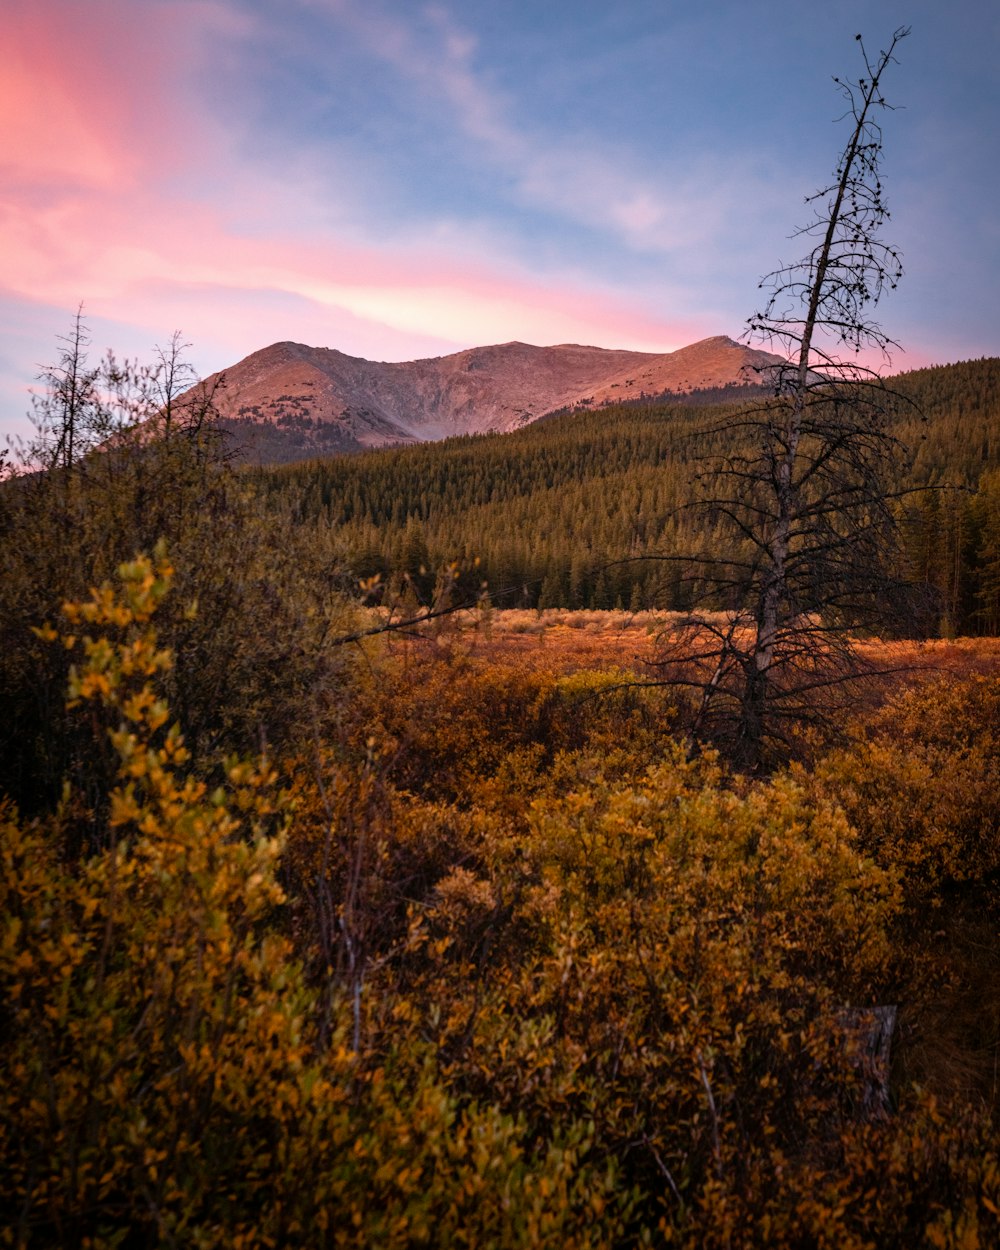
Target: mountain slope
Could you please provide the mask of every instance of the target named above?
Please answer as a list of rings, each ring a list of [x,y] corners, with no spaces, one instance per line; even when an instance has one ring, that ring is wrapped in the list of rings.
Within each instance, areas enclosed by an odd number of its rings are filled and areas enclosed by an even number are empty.
[[[517,342],[470,349],[448,356],[401,363],[372,362],[331,349],[281,342],[256,352],[220,375],[207,379],[208,386],[223,378],[217,402],[225,424],[253,459],[264,462],[399,443],[435,441],[454,435],[512,431],[560,409],[753,381],[779,357],[742,346],[722,335],[662,355],[575,345],[539,347]]]
[[[607,608],[652,603],[677,610],[689,606],[691,581],[669,557],[705,547],[701,517],[685,505],[706,458],[749,451],[746,430],[726,419],[741,411],[739,401],[704,406],[668,400],[579,411],[536,422],[503,438],[449,440],[256,470],[247,476],[260,486],[262,508],[290,509],[299,521],[320,521],[341,550],[343,563],[359,580],[379,573],[387,586],[407,573],[424,594],[434,590],[433,570],[464,561],[473,597],[485,579],[497,605]],[[950,629],[1000,632],[1000,358],[923,369],[888,379],[889,387],[904,397],[891,429],[913,456],[898,459],[896,489],[930,486],[929,492],[901,495],[905,573],[937,587]]]

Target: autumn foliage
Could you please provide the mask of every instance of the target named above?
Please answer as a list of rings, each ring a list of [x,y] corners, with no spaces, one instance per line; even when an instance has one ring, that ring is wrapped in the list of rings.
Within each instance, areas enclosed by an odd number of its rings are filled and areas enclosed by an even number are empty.
[[[905,690],[845,746],[761,782],[737,779],[709,754],[692,761],[669,736],[669,707],[628,683],[625,668],[567,667],[551,647],[545,658],[442,639],[372,649],[342,683],[337,727],[293,736],[272,758],[218,760],[193,753],[164,698],[175,659],[156,634],[176,576],[165,549],[122,565],[117,581],[69,604],[41,641],[71,658],[67,713],[113,756],[105,793],[67,785],[55,807],[27,818],[6,801],[0,812],[0,993],[5,1080],[0,1085],[0,1183],[6,1213],[0,1243],[19,1246],[874,1246],[990,1247],[1000,1234],[1000,1165],[995,1138],[996,958],[948,942],[948,934],[995,931],[1000,791],[995,765],[1000,685],[992,678]],[[873,1116],[866,1098],[875,1074],[854,1021],[866,1007],[901,1004],[891,1111]],[[965,1079],[950,1082],[928,1034],[943,1004],[952,1006],[951,1055]],[[975,1028],[956,1009],[974,986],[986,999]]]

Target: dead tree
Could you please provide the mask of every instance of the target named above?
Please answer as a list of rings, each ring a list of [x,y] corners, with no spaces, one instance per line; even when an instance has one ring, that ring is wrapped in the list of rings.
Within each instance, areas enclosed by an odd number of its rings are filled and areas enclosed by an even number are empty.
[[[898,400],[873,369],[860,362],[864,351],[880,351],[887,362],[894,343],[871,317],[873,307],[903,274],[899,253],[879,236],[888,214],[879,173],[882,144],[883,78],[907,29],[898,29],[887,50],[872,59],[861,44],[864,72],[856,81],[835,80],[844,98],[851,133],[831,183],[807,199],[814,217],[793,236],[809,245],[803,258],[770,274],[759,285],[770,293],[764,308],[749,319],[745,338],[778,348],[786,361],[768,373],[769,396],[716,427],[733,449],[700,469],[695,507],[703,516],[705,532],[722,533],[724,544],[691,565],[699,607],[662,642],[657,679],[692,690],[690,741],[722,743],[737,766],[752,772],[785,751],[799,727],[825,717],[861,669],[856,642],[860,631],[876,629],[907,608],[910,597],[890,572],[897,547],[896,491],[905,450],[891,431]]]

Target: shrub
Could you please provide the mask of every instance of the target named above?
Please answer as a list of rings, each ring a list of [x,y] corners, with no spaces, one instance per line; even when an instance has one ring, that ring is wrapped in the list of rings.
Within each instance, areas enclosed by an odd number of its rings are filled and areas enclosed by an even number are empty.
[[[617,1225],[614,1168],[606,1159],[593,1162],[586,1128],[572,1125],[539,1144],[526,1137],[522,1123],[494,1107],[458,1099],[442,1085],[419,1042],[367,1057],[349,1045],[350,1004],[335,1001],[325,1045],[316,1032],[316,999],[277,924],[285,900],[276,875],[286,807],[269,766],[229,760],[225,785],[212,790],[192,774],[189,752],[156,687],[173,660],[158,644],[150,619],[166,592],[173,572],[161,550],[155,563],[142,558],[122,568],[122,592],[105,587],[87,602],[67,605],[66,649],[84,655],[69,684],[76,714],[102,709],[119,764],[98,849],[67,856],[62,814],[26,823],[6,800],[0,806],[0,977],[6,1079],[0,1088],[0,1180],[9,1217],[0,1240],[11,1245],[347,1246],[606,1245]]]
[[[979,677],[964,681],[938,681],[903,692],[885,705],[868,730],[850,748],[830,754],[817,771],[817,780],[826,793],[836,794],[857,828],[863,845],[881,864],[899,870],[909,897],[914,902],[938,897],[942,887],[985,880],[1000,871],[1000,679]]]

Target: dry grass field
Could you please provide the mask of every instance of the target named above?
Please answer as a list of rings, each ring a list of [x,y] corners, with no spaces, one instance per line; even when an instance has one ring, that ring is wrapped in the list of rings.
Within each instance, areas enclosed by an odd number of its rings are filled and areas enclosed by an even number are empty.
[[[585,669],[617,668],[641,672],[655,657],[658,641],[669,635],[672,626],[684,617],[682,613],[552,609],[540,610],[492,610],[485,613],[473,612],[457,614],[419,632],[392,639],[392,646],[449,654],[460,653],[466,657],[565,674]],[[859,651],[876,666],[891,671],[886,690],[935,676],[1000,675],[1000,638],[962,637],[921,641],[863,641]]]

